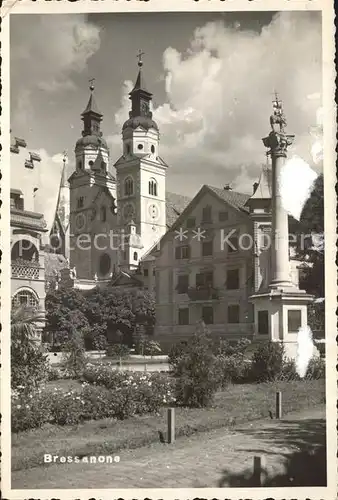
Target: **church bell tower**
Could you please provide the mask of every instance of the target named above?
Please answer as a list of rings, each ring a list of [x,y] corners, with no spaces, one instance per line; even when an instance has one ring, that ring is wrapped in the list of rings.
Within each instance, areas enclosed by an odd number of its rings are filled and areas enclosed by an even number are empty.
[[[133,252],[128,248],[124,255],[134,255],[136,260],[132,262],[120,262],[131,269],[137,267],[139,259],[151,248],[156,244],[166,231],[165,183],[167,166],[159,154],[159,129],[151,111],[152,95],[147,88],[142,71],[143,66],[142,57],[143,53],[140,51],[138,55],[138,73],[134,87],[130,93],[131,109],[129,113],[129,118],[124,124],[122,130],[122,140],[123,154],[115,164],[117,181],[118,224],[120,228],[129,234],[128,228],[132,220],[135,230],[134,234],[139,235],[138,248]]]

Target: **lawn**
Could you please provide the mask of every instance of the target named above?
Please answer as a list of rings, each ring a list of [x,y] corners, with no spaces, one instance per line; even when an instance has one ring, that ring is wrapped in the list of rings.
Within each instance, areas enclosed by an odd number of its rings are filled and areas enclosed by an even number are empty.
[[[35,429],[12,435],[12,470],[19,470],[43,466],[43,454],[83,456],[88,455],[110,455],[126,448],[136,448],[155,442],[159,440],[159,430],[166,436],[166,411],[163,407],[159,415],[145,415],[120,421],[110,419],[91,421],[75,426],[58,426],[46,425],[40,429]],[[325,379],[320,380],[283,382],[256,384],[231,385],[226,391],[217,393],[213,407],[203,409],[176,408],[176,436],[179,437],[223,427],[230,428],[237,424],[261,418],[269,418],[269,411],[274,412],[276,391],[282,391],[283,409],[284,414],[295,411],[321,406],[325,403]],[[61,386],[65,389],[76,387],[77,382],[71,381],[49,382],[50,387]]]

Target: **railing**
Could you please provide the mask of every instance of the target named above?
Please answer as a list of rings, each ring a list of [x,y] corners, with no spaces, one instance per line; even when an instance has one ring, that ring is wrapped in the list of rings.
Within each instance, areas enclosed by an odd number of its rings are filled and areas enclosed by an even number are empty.
[[[33,227],[39,229],[45,229],[47,225],[43,217],[43,215],[38,213],[12,208],[10,215],[10,221],[11,225],[20,225]]]
[[[39,271],[39,263],[35,261],[24,261],[23,259],[19,259],[11,262],[11,266],[12,274],[12,278],[35,279],[39,279],[40,274]]]
[[[219,291],[211,286],[198,286],[194,288],[190,287],[187,292],[188,293],[188,297],[193,301],[214,300],[218,300],[219,298]]]

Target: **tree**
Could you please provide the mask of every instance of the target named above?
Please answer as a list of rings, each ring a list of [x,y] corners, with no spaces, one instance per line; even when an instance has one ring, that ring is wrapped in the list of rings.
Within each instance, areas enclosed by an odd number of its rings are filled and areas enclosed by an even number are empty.
[[[47,355],[42,352],[41,346],[37,339],[36,325],[42,319],[40,314],[35,309],[25,306],[21,306],[12,308],[11,317],[11,377],[12,389],[20,390],[22,392],[30,392],[38,388],[41,383],[47,380],[49,365]]]
[[[67,341],[72,330],[82,331],[89,327],[89,324],[86,316],[87,302],[83,293],[76,289],[66,289],[64,290],[50,291],[46,296],[45,306],[46,304],[46,331],[52,334],[54,338],[54,343],[61,345]]]
[[[303,285],[307,292],[313,294],[318,297],[324,297],[325,293],[324,248],[314,246],[313,242],[311,237],[306,240],[309,244],[305,245],[305,248],[299,248],[298,254],[305,262],[306,267],[304,268]],[[324,201],[323,174],[317,177],[310,196],[303,208],[300,220],[300,230],[303,235],[312,235],[310,234],[324,235]]]

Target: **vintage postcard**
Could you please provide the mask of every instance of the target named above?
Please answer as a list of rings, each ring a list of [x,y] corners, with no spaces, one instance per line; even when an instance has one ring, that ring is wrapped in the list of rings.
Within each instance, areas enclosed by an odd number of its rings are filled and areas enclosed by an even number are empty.
[[[337,496],[336,367],[337,308],[335,161],[336,128],[333,1],[272,1],[171,0],[3,1],[1,32],[2,71],[1,174],[2,473],[4,498],[14,499],[257,498],[333,500]]]

